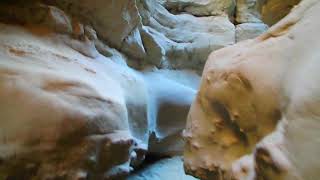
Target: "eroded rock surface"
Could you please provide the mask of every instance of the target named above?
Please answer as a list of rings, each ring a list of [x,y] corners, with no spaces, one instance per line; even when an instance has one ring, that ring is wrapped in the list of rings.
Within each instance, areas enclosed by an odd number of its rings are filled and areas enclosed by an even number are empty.
[[[195,72],[200,73],[210,52],[232,45],[238,41],[255,37],[267,28],[261,21],[243,20],[240,25],[235,18],[238,11],[235,7],[237,3],[243,7],[241,13],[253,13],[257,9],[256,18],[260,19],[258,9],[248,1],[238,2],[232,0],[185,1],[157,0],[119,0],[115,1],[97,0],[66,0],[58,1],[36,0],[29,1],[8,0],[0,2],[0,139],[0,179],[95,179],[120,179],[141,165],[146,154],[150,153],[164,156],[181,154],[184,144],[181,138],[190,105],[195,98],[199,83],[199,77]],[[259,104],[260,100],[253,97],[246,90],[251,84],[242,85],[237,73],[226,78],[237,83],[237,93],[244,96],[237,106],[244,105],[250,107],[252,102]],[[263,113],[273,113],[270,118],[278,115],[274,109],[261,106]],[[266,127],[261,123],[263,132],[258,134],[262,138],[264,134],[272,130],[274,126]],[[235,138],[231,136],[225,140],[225,147],[236,142]],[[242,142],[254,146],[255,139],[247,139],[243,137]],[[255,116],[250,113],[256,110],[253,108],[244,114],[253,121]],[[253,129],[249,121],[246,129]],[[219,104],[212,104],[218,108],[224,107]],[[213,90],[219,95],[222,91]],[[263,150],[256,154],[263,154]],[[256,24],[248,26],[251,22]]]
[[[146,64],[152,64],[158,67],[166,68],[193,69],[201,71],[208,54],[212,51],[235,43],[235,26],[229,21],[228,17],[218,16],[202,17],[198,17],[188,14],[181,14],[176,15],[172,14],[156,0],[141,0],[133,1],[123,0],[115,2],[115,1],[107,3],[103,0],[90,1],[85,0],[81,3],[77,1],[65,0],[51,3],[61,8],[85,22],[89,22],[98,33],[102,40],[127,55],[133,58],[138,62],[135,66],[140,68]],[[216,10],[223,11],[225,1],[220,1],[218,7],[214,7]],[[200,9],[199,12],[205,12],[205,9]]]
[[[97,52],[95,43],[100,41],[92,28],[75,20],[60,21],[59,17],[70,19],[63,11],[50,6],[41,5],[36,7],[42,8],[44,12],[40,19],[50,17],[51,26],[45,23],[47,20],[37,22],[32,18],[38,14],[33,14],[31,19],[23,18],[24,13],[19,14],[15,11],[10,12],[10,8],[18,8],[10,5],[6,11],[2,11],[6,16],[18,18],[24,26],[1,24],[1,67],[1,135],[3,142],[1,146],[1,177],[6,178],[30,179],[34,177],[41,179],[59,178],[70,179],[84,178],[97,179],[110,179],[125,175],[142,162],[147,151],[153,147],[149,142],[149,133],[153,132],[156,136],[157,146],[164,146],[161,139],[167,139],[174,142],[180,139],[180,133],[184,127],[187,112],[195,93],[199,77],[192,72],[150,70],[140,73],[126,66],[126,57],[117,51],[101,43],[102,48],[111,56],[103,56]],[[158,151],[153,149],[153,153],[181,153],[183,144],[178,145],[174,144],[174,148],[170,151],[170,145],[165,145],[169,149]],[[170,110],[175,112],[174,116],[169,116],[160,108],[165,105],[170,105]],[[173,123],[166,125],[163,121]],[[51,14],[58,16],[52,18]],[[166,118],[161,118],[159,113]]]
[[[2,173],[15,177],[17,166],[23,171],[29,172],[29,164],[36,172],[35,176],[41,179],[52,178],[71,178],[81,176],[89,176],[95,179],[102,179],[127,174],[130,170],[130,163],[140,162],[148,149],[149,133],[155,132],[159,140],[182,131],[185,123],[186,113],[195,93],[196,84],[190,81],[182,82],[176,81],[174,73],[166,72],[161,73],[154,71],[139,73],[125,66],[117,64],[101,55],[94,59],[83,55],[64,43],[65,40],[74,41],[67,36],[55,34],[48,29],[46,37],[39,37],[34,30],[39,28],[25,29],[15,26],[1,24],[1,61],[0,65],[1,79],[1,136],[4,140],[1,145]],[[164,104],[169,105],[175,113],[171,118],[165,114],[171,112],[161,112],[161,108]],[[178,73],[183,77],[177,78],[183,81],[184,77],[194,77],[197,83],[197,76],[186,72],[185,75]],[[158,112],[167,119],[157,118]],[[160,121],[173,122],[167,125]],[[182,151],[180,146],[177,152]]]
[[[185,162],[185,171],[202,179],[265,179],[301,179],[312,180],[319,176],[319,163],[312,158],[319,153],[319,143],[315,141],[318,137],[317,129],[319,125],[318,120],[319,116],[317,108],[319,93],[316,83],[318,79],[316,71],[318,65],[319,53],[316,49],[320,48],[320,41],[316,38],[320,25],[316,20],[319,14],[320,6],[319,0],[304,0],[289,15],[274,26],[265,34],[253,40],[246,41],[233,46],[212,53],[207,62],[203,75],[200,89],[190,111],[186,130],[184,134],[186,139]]]

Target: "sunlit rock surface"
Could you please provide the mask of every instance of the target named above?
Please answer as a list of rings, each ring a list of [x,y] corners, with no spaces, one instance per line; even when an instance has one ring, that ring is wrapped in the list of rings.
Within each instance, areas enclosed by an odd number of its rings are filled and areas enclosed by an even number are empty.
[[[186,140],[185,159],[185,168],[187,172],[202,179],[286,179],[298,179],[313,180],[319,178],[319,162],[314,158],[319,152],[318,131],[319,125],[318,121],[319,113],[317,109],[319,93],[317,82],[319,77],[317,74],[319,54],[320,41],[317,37],[320,24],[317,20],[320,9],[320,2],[316,0],[304,0],[285,18],[271,28],[268,32],[253,40],[249,40],[238,44],[212,53],[207,61],[202,78],[200,89],[190,111],[186,130],[184,134]]]

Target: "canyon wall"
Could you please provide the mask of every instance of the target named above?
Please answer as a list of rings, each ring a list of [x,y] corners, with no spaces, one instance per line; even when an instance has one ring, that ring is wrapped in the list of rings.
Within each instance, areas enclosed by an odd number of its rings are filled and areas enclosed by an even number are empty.
[[[319,17],[320,4],[318,0],[304,0],[286,17],[258,38],[240,43],[234,46],[213,52],[209,57],[202,76],[200,89],[190,111],[187,123],[187,128],[184,134],[186,140],[185,161],[185,170],[201,179],[284,179],[291,180],[295,179],[314,180],[319,178],[319,162],[313,157],[319,153],[318,128],[319,110],[317,109],[319,93],[317,82],[319,77],[317,73],[319,54],[317,50],[320,46],[319,41],[316,37],[320,28],[320,23],[315,20]]]
[[[173,156],[182,154],[184,143],[180,135],[185,127],[190,105],[196,97],[200,81],[200,75],[209,54],[213,51],[233,45],[238,42],[256,37],[266,31],[269,25],[277,21],[267,12],[271,5],[263,1],[255,0],[86,0],[63,0],[59,1],[37,0],[5,0],[0,3],[0,179],[34,179],[44,180],[61,179],[121,179],[142,165],[146,155]],[[276,108],[274,100],[266,94],[265,96],[272,104],[262,108],[261,117],[269,116],[261,121],[262,132],[257,133],[256,138],[248,140],[248,146],[253,147],[261,138],[274,129],[276,123],[269,123],[270,119],[280,116],[281,109]],[[249,130],[256,115],[251,113],[251,105],[247,101],[259,101],[239,85],[239,90],[228,98],[241,96],[237,106],[248,106],[248,112],[244,113],[253,120],[248,122]],[[241,152],[225,161],[230,162],[249,150],[244,148]],[[234,73],[229,79],[240,84],[238,75]],[[223,106],[217,102],[214,106],[224,112]],[[224,91],[222,87],[212,95],[217,96]],[[227,145],[236,141],[226,136]],[[263,22],[264,15],[268,15],[268,22]],[[220,83],[220,80],[213,77],[212,82]],[[198,94],[205,93],[202,85]],[[190,123],[185,135],[189,133]],[[188,172],[198,175],[187,168]],[[251,40],[242,44],[251,44]],[[191,115],[195,108],[193,104]],[[208,72],[206,67],[204,75]]]

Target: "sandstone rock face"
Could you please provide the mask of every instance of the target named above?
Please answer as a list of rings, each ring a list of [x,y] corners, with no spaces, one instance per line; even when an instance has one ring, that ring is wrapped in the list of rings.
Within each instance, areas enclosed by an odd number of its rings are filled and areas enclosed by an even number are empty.
[[[257,1],[247,1],[221,0],[172,0],[158,1],[154,0],[120,1],[110,3],[106,3],[102,0],[92,1],[83,0],[83,2],[65,0],[51,3],[74,15],[83,21],[91,24],[98,33],[102,40],[122,52],[126,55],[134,58],[137,63],[131,64],[137,68],[141,68],[146,64],[151,64],[161,68],[193,69],[200,72],[210,52],[227,46],[235,43],[235,26],[229,21],[233,21],[235,12],[237,12],[238,23],[262,23],[260,16],[263,2]],[[236,3],[239,8],[235,11]],[[270,11],[266,11],[266,16]],[[99,7],[105,7],[100,10]]]
[[[69,1],[60,1],[49,5],[36,3],[28,5],[22,2],[1,3],[1,21],[8,23],[1,25],[0,38],[1,42],[0,85],[1,126],[0,131],[3,141],[0,145],[1,157],[0,171],[1,179],[29,179],[33,178],[44,179],[107,179],[118,178],[129,173],[133,167],[139,166],[147,152],[164,155],[181,154],[183,143],[180,134],[184,128],[188,110],[198,87],[199,77],[191,71],[178,71],[150,69],[139,72],[129,68],[127,64],[133,67],[142,67],[146,64],[168,63],[167,54],[189,46],[190,54],[196,52],[192,62],[188,65],[191,69],[197,67],[190,64],[199,63],[197,58],[200,54],[204,60],[211,49],[211,43],[216,44],[215,48],[220,48],[234,43],[234,26],[224,17],[205,18],[198,22],[198,18],[191,16],[174,16],[157,3],[149,1],[119,1],[107,4],[103,1],[84,1],[80,3]],[[221,42],[207,41],[201,33],[211,32],[216,31],[217,37],[211,36],[216,40],[221,39]],[[174,42],[165,36],[182,40],[187,37],[196,43]],[[180,36],[174,34],[184,27],[184,22],[190,27]],[[192,27],[200,26],[199,33],[192,34]],[[178,61],[187,59],[181,51]],[[208,52],[202,53],[201,42],[206,41],[203,48]],[[171,32],[166,26],[176,27]],[[163,20],[163,26],[156,21]],[[19,24],[24,27],[17,26],[8,24]],[[161,42],[168,42],[167,46]],[[63,11],[53,5],[59,6]],[[147,63],[143,62],[145,57]]]
[[[318,120],[319,115],[317,110],[318,88],[315,82],[319,79],[315,72],[318,66],[319,54],[317,50],[320,46],[319,40],[315,38],[320,27],[320,23],[315,20],[319,17],[320,4],[318,0],[304,0],[284,19],[274,26],[265,34],[253,40],[246,41],[233,46],[212,53],[207,61],[202,78],[200,90],[190,110],[186,130],[184,134],[186,140],[185,159],[185,168],[187,172],[203,179],[292,179],[303,179],[312,180],[319,176],[319,162],[313,159],[315,155],[319,153],[319,144],[316,140],[319,134],[317,130],[319,125]]]
[[[298,4],[301,0],[267,0],[261,10],[262,17],[263,21],[269,25],[273,25],[274,24],[287,15],[294,6]]]
[[[148,55],[147,60],[153,62],[155,65],[167,67],[195,69],[197,70],[204,64],[207,54],[214,50],[227,46],[235,42],[235,26],[229,21],[227,17],[195,17],[187,14],[175,15],[169,13],[165,8],[154,2],[150,1],[146,1],[140,8],[142,13],[141,14],[145,25],[143,28],[142,38]]]
[[[236,22],[241,23],[261,23],[262,21],[270,26],[274,24],[280,20],[287,15],[294,6],[298,4],[301,0],[237,0],[236,17]]]
[[[90,23],[98,33],[102,40],[106,42],[113,47],[120,50],[125,54],[139,61],[135,66],[140,68],[146,64],[151,64],[163,68],[175,68],[184,69],[186,68],[201,71],[208,54],[212,51],[235,43],[235,27],[224,14],[232,14],[235,4],[233,0],[227,1],[224,0],[203,2],[199,0],[189,13],[200,16],[209,16],[211,17],[197,17],[185,14],[181,15],[173,15],[157,1],[153,0],[140,0],[134,1],[124,0],[108,3],[103,0],[90,1],[86,0],[80,1],[64,0],[50,3],[61,8],[67,12],[81,19],[82,21]],[[178,4],[183,3],[182,1],[177,1],[173,4]],[[213,15],[222,15],[220,16],[212,16]],[[198,5],[201,6],[198,10]]]
[[[232,0],[210,0],[206,1],[184,0],[178,0],[154,1],[138,0],[140,1],[119,1],[115,4],[109,3],[105,3],[101,0],[93,3],[88,1],[81,3],[66,0],[55,4],[69,12],[80,17],[85,21],[90,22],[99,33],[103,40],[111,43],[112,46],[119,49],[126,54],[139,60],[139,64],[150,63],[159,67],[185,68],[198,70],[203,66],[208,54],[212,51],[226,46],[235,43],[234,35],[236,34],[234,26],[229,21],[229,19],[233,20],[233,14],[236,13],[236,19],[237,23],[262,23],[261,18],[271,25],[287,14],[290,8],[299,1],[274,1],[274,2],[258,0],[239,0],[236,2]],[[109,10],[93,11],[102,5]],[[161,4],[162,4],[177,15],[170,14]],[[261,27],[257,31],[262,31],[264,24],[257,24]],[[119,19],[109,20],[111,16]],[[235,3],[238,7],[234,12]],[[114,30],[119,34],[112,34]],[[191,16],[186,14],[198,16],[198,17]],[[110,23],[114,21],[119,23]]]
[[[287,0],[283,1],[275,0],[238,0],[237,2],[236,15],[235,22],[239,23],[236,27],[236,42],[239,42],[245,40],[254,38],[260,35],[266,31],[268,27],[267,25],[271,26],[287,15],[294,6],[300,2],[300,0]]]
[[[178,133],[182,131],[189,106],[195,94],[197,75],[180,73],[180,82],[175,79],[176,74],[152,72],[140,73],[125,66],[117,64],[105,57],[100,55],[94,59],[83,55],[64,43],[64,40],[75,41],[64,35],[58,35],[48,30],[48,36],[39,37],[34,30],[41,27],[29,29],[1,24],[1,62],[0,66],[1,76],[1,104],[1,135],[3,142],[0,149],[2,162],[1,173],[5,173],[5,177],[28,179],[28,175],[35,176],[40,179],[90,177],[94,179],[100,179],[114,177],[128,173],[131,165],[142,160],[144,153],[148,150],[149,132],[155,132],[159,140]],[[165,105],[170,106],[170,110],[176,112],[170,117],[165,113],[171,113],[160,108]],[[183,80],[186,76],[194,78],[194,82]],[[21,175],[17,174],[17,169],[21,169]],[[172,122],[166,125],[161,121]],[[166,119],[159,117],[158,112]]]
[[[148,153],[164,156],[181,154],[184,144],[181,136],[190,106],[196,95],[200,79],[195,72],[200,73],[210,52],[232,45],[238,41],[254,37],[263,32],[266,27],[261,21],[252,22],[246,20],[235,26],[236,0],[178,0],[119,0],[115,1],[97,0],[66,0],[58,1],[34,0],[29,2],[17,0],[18,1],[1,1],[0,6],[0,139],[0,179],[95,179],[118,179],[139,167]],[[244,117],[254,121],[252,102],[260,105],[262,115],[273,114],[260,121],[268,125],[269,119],[277,115],[278,110],[271,105],[269,109],[259,104],[260,100],[245,91],[248,86],[242,87],[237,74],[229,78],[239,84],[236,92],[244,98],[236,105],[249,107]],[[274,125],[267,126],[261,125],[262,132],[251,132],[261,138],[267,133],[273,131]],[[248,161],[253,162],[253,155],[238,162],[239,166],[234,166],[236,172]],[[247,7],[249,15],[252,9],[260,9],[244,0],[242,5]],[[235,138],[231,136],[224,140],[226,146],[235,142]],[[255,145],[256,139],[251,139],[247,142],[251,148]],[[257,158],[264,155],[264,151],[257,151]],[[250,130],[255,128],[249,123],[244,125]],[[214,104],[218,109],[223,107],[219,104]],[[216,90],[217,96],[223,92]],[[227,101],[226,97],[220,98]],[[184,177],[179,168],[179,173]]]

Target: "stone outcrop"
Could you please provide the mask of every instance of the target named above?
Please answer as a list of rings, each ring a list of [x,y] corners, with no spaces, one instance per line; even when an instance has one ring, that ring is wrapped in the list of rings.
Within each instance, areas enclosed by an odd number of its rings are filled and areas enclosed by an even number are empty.
[[[73,178],[83,176],[98,179],[113,177],[128,173],[130,169],[130,165],[139,164],[148,148],[149,133],[154,131],[159,140],[178,133],[183,129],[188,108],[194,96],[196,84],[186,79],[184,83],[177,81],[174,73],[153,71],[141,73],[135,71],[126,66],[120,65],[101,55],[94,59],[83,55],[63,42],[68,41],[76,41],[68,36],[56,34],[48,29],[46,29],[47,36],[41,38],[36,30],[43,30],[38,27],[24,29],[14,26],[1,24],[1,64],[0,68],[1,88],[0,94],[1,104],[1,155],[2,163],[1,172],[6,173],[8,177],[27,179],[26,174],[35,171],[35,175],[40,179],[53,178]],[[197,83],[197,76],[190,73],[181,73],[179,79],[183,81],[184,77],[193,77]],[[161,110],[164,105],[170,107],[170,111]],[[22,173],[17,175],[17,168],[21,169]],[[176,113],[170,116],[166,114],[171,111]],[[166,125],[165,122],[173,122]]]
[[[317,85],[318,78],[317,74],[319,54],[317,50],[320,46],[319,41],[316,37],[320,28],[320,24],[317,20],[320,8],[320,3],[316,0],[303,0],[288,16],[272,27],[263,35],[253,40],[249,40],[227,48],[213,52],[209,57],[204,70],[199,91],[190,111],[186,130],[184,134],[186,140],[185,159],[185,168],[187,172],[203,179],[301,179],[312,180],[318,177],[319,163],[313,157],[319,152],[317,139],[319,134],[317,130],[319,125],[318,121],[319,115],[317,108],[319,93],[319,89]]]
[[[115,0],[111,1],[101,0],[63,0],[59,1],[37,0],[26,1],[18,0],[8,0],[0,2],[0,179],[95,179],[120,179],[133,170],[139,168],[146,155],[151,154],[162,156],[181,155],[184,144],[181,135],[185,125],[190,105],[195,98],[204,64],[210,52],[232,45],[239,41],[258,36],[268,28],[261,20],[252,21],[248,14],[254,14],[254,18],[260,19],[260,7],[246,1],[222,0]],[[244,91],[236,74],[229,79],[240,84],[237,93],[244,96],[237,106],[244,105],[251,107],[246,98],[252,101],[260,101]],[[267,126],[261,125],[263,132],[256,135],[262,137],[273,130],[274,125]],[[279,115],[274,109],[261,106],[263,113],[273,112],[272,117]],[[249,107],[249,112],[243,112],[253,121],[255,117]],[[232,137],[224,139],[226,146],[235,142]],[[237,11],[244,13],[242,20],[237,21]],[[258,139],[249,139],[248,143],[252,148]],[[264,151],[257,151],[257,157],[263,156]],[[269,117],[262,120],[268,125]],[[247,158],[238,163],[246,163]],[[242,9],[236,8],[237,2]],[[247,129],[253,128],[249,123]],[[220,104],[213,105],[222,108]],[[217,95],[223,91],[218,90]]]
[[[271,25],[288,13],[288,9],[298,2],[291,0],[283,2],[275,2],[279,7],[275,10],[272,2],[261,0],[198,0],[141,0],[133,1],[123,0],[111,3],[106,3],[102,0],[95,0],[94,2],[86,0],[80,3],[72,0],[62,0],[64,1],[50,2],[85,22],[91,24],[98,33],[102,40],[114,48],[118,49],[126,55],[135,59],[135,63],[131,64],[136,68],[141,68],[146,64],[151,64],[161,68],[193,69],[201,72],[203,66],[210,52],[233,44],[237,42],[235,37],[243,36],[239,40],[255,37],[266,31],[266,26],[261,19],[265,19]],[[257,23],[257,25],[243,25],[240,32],[235,27],[231,22],[242,23]],[[282,15],[274,11],[283,12]],[[276,13],[278,17],[272,15]],[[242,34],[252,34],[248,36]],[[99,7],[105,7],[101,10]]]
[[[122,52],[136,61],[135,68],[141,68],[146,64],[151,64],[161,68],[165,68],[192,69],[201,71],[208,54],[212,51],[235,43],[235,26],[229,21],[228,17],[219,16],[201,17],[197,17],[187,14],[172,14],[163,6],[158,1],[152,0],[139,0],[135,1],[127,0],[123,0],[111,3],[107,3],[103,0],[94,0],[96,1],[83,0],[82,2],[70,0],[64,0],[62,1],[52,2],[52,4],[61,8],[72,15],[93,26],[103,41]],[[219,6],[214,8],[219,11],[225,6],[222,0]]]

